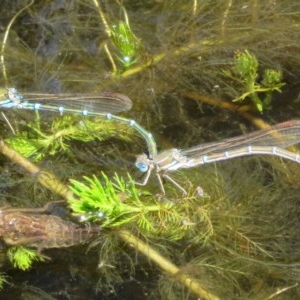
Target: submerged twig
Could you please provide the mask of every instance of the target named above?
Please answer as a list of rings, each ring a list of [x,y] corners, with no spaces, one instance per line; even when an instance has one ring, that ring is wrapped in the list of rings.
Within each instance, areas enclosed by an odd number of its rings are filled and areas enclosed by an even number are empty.
[[[293,285],[280,289],[279,289],[275,292],[266,298],[265,300],[269,300],[274,298],[279,295],[290,289],[297,287],[299,283],[298,282]]]
[[[196,101],[200,101],[210,105],[221,107],[221,108],[236,112],[242,116],[246,119],[250,121],[257,127],[261,129],[263,129],[268,127],[271,126],[260,118],[256,117],[249,112],[249,108],[250,107],[246,106],[241,107],[232,103],[224,101],[221,101],[212,97],[209,97],[198,93],[192,92],[186,92],[183,96],[187,97]]]
[[[136,66],[128,69],[121,74],[118,75],[119,78],[124,78],[129,77],[137,73],[139,73],[150,67],[151,67],[157,64],[161,61],[168,55],[170,55],[166,52],[162,52],[162,53],[157,54],[151,58],[146,61],[146,62]],[[203,47],[217,45],[221,44],[224,42],[222,40],[218,41],[208,40],[201,40],[200,42],[192,43],[178,48],[171,52],[174,56],[178,56],[188,52],[192,49],[198,49],[199,47]]]
[[[221,298],[209,292],[204,288],[200,284],[196,279],[191,277],[186,274],[181,272],[179,268],[174,264],[161,255],[161,254],[139,239],[126,230],[121,230],[123,231],[119,231],[119,236],[137,250],[145,255],[154,262],[161,268],[165,271],[170,274],[180,282],[185,285],[188,289],[198,295],[201,299],[212,300],[217,300]]]
[[[55,193],[60,195],[66,199],[74,197],[72,192],[63,184],[50,172],[41,169],[36,165],[32,163],[24,157],[4,143],[4,140],[0,139],[0,153],[1,153],[15,163],[21,166],[28,172],[36,178],[40,184]]]

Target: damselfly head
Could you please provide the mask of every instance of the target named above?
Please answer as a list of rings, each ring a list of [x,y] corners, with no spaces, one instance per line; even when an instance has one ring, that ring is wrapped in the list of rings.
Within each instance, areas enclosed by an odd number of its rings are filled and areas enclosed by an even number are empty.
[[[20,103],[22,101],[23,97],[18,91],[16,88],[8,88],[7,91],[9,99],[15,103]]]
[[[149,169],[150,162],[148,156],[146,154],[142,154],[138,156],[137,155],[137,159],[135,165],[140,171],[144,173],[148,171]]]

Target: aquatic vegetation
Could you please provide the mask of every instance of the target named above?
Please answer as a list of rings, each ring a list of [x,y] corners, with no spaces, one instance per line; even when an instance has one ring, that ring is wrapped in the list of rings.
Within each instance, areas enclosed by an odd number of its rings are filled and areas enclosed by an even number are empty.
[[[34,250],[21,246],[15,246],[9,248],[7,254],[9,259],[14,266],[15,267],[20,269],[24,271],[28,269],[32,266],[33,261],[38,261],[42,262],[45,260],[42,255],[38,254],[36,250]]]
[[[299,186],[298,182],[299,166],[277,159],[256,157],[232,160],[174,174],[176,181],[190,187],[186,198],[166,184],[167,196],[159,199],[155,196],[156,182],[150,180],[148,187],[132,189],[127,173],[134,179],[139,178],[134,169],[135,156],[143,152],[142,143],[127,143],[127,133],[121,128],[108,128],[109,143],[88,142],[76,144],[77,132],[80,141],[92,137],[99,127],[92,125],[81,131],[79,119],[60,119],[61,124],[52,125],[43,115],[37,124],[32,113],[25,117],[18,112],[5,112],[7,119],[15,130],[15,136],[4,121],[0,123],[2,135],[17,149],[39,158],[39,165],[48,167],[47,173],[31,165],[28,177],[24,175],[16,165],[21,161],[11,154],[8,161],[1,156],[1,198],[10,205],[37,206],[53,198],[54,193],[62,197],[70,194],[50,175],[52,170],[66,181],[73,177],[72,188],[82,200],[73,204],[76,216],[105,226],[105,234],[90,246],[99,246],[99,257],[82,253],[71,262],[65,257],[60,267],[94,285],[87,292],[86,285],[70,280],[67,285],[56,289],[55,278],[46,281],[56,293],[66,291],[70,297],[79,295],[78,289],[83,288],[82,298],[93,298],[96,284],[98,293],[115,291],[120,297],[126,283],[133,278],[140,282],[149,297],[167,299],[193,299],[190,288],[177,280],[182,274],[196,279],[204,289],[224,299],[267,299],[275,296],[290,299],[299,297]],[[1,48],[2,87],[15,86],[22,91],[65,92],[116,91],[128,95],[134,102],[131,118],[143,125],[157,139],[160,150],[173,148],[184,149],[196,145],[254,131],[253,124],[269,123],[273,124],[298,117],[300,64],[299,53],[299,1],[179,1],[175,0],[155,1],[46,1],[22,3],[3,2],[2,24],[5,28]],[[153,247],[164,258],[176,264],[175,273],[170,273],[158,263],[150,264],[146,252]],[[114,45],[112,36],[113,26],[123,39],[117,42],[121,51]],[[206,197],[195,197],[194,191],[199,184]],[[144,252],[130,239],[140,237]],[[119,129],[123,132],[124,139],[114,139]],[[43,274],[50,272],[50,263],[43,267]],[[25,272],[19,276],[26,283],[29,275]],[[30,193],[25,181],[30,183],[36,193]],[[33,264],[34,268],[40,269],[40,264]],[[119,179],[112,179],[116,171]],[[254,105],[257,112],[250,112]],[[106,178],[101,174],[105,168]]]
[[[2,290],[5,284],[8,284],[7,274],[6,276],[4,272],[3,274],[1,271],[0,276],[0,290]]]
[[[127,68],[136,62],[137,57],[138,53],[141,48],[140,41],[133,33],[130,27],[127,23],[120,21],[117,25],[112,25],[110,33],[112,41],[120,54],[117,59],[123,64],[124,68]]]
[[[234,99],[233,101],[242,101],[249,97],[252,101],[258,111],[261,113],[270,106],[272,95],[274,91],[281,92],[281,87],[285,85],[282,82],[282,71],[279,71],[271,69],[265,69],[263,72],[262,79],[260,83],[257,81],[259,76],[259,64],[257,58],[247,50],[243,51],[245,52],[236,51],[234,61],[233,71],[235,75],[235,79],[241,82],[244,88],[244,90],[241,95]]]
[[[135,186],[132,178],[128,175],[127,181],[115,174],[114,178],[111,180],[102,172],[102,178],[103,183],[96,177],[91,178],[85,177],[86,183],[79,181],[71,180],[72,185],[71,189],[78,198],[68,200],[70,206],[75,215],[79,216],[82,221],[86,221],[99,222],[103,228],[114,228],[133,227],[146,237],[154,236],[167,238],[175,241],[194,234],[198,223],[201,223],[202,230],[198,234],[198,239],[205,243],[210,238],[213,233],[213,228],[210,219],[209,213],[205,205],[196,207],[194,205],[196,200],[193,196],[186,198],[184,204],[179,205],[171,201],[162,202],[158,200],[150,194],[144,194]]]
[[[94,140],[103,141],[109,140],[112,136],[117,139],[128,142],[132,141],[133,137],[133,130],[127,126],[117,124],[114,122],[98,119],[84,118],[68,115],[62,116],[64,117],[55,118],[49,128],[42,126],[42,118],[38,117],[34,122],[30,122],[26,123],[27,129],[20,130],[10,138],[7,138],[6,141],[9,145],[13,146],[15,150],[27,157],[32,157],[36,162],[47,156],[53,156],[60,152],[64,152],[72,156],[74,154],[70,145],[71,141],[89,142]]]

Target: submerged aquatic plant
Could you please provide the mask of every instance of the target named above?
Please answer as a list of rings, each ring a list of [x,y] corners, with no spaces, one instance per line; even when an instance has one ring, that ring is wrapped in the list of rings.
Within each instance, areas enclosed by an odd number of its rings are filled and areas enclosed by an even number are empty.
[[[113,136],[126,141],[131,141],[132,128],[106,120],[91,118],[84,118],[68,115],[64,115],[64,116],[54,119],[51,125],[51,130],[47,132],[41,126],[40,118],[38,116],[35,122],[31,122],[27,124],[29,130],[28,132],[22,131],[18,132],[13,136],[6,139],[7,144],[11,145],[14,149],[26,157],[33,157],[35,161],[38,161],[47,155],[54,155],[61,151],[71,153],[71,149],[69,143],[72,140],[87,142],[97,139],[103,141],[108,139]]]
[[[7,254],[10,261],[16,269],[17,268],[18,268],[24,271],[25,270],[29,269],[32,265],[34,261],[37,261],[42,262],[46,259],[42,256],[35,250],[20,246],[9,247]]]
[[[150,52],[149,61],[124,72],[122,78],[106,76],[111,72],[111,67],[95,45],[103,45],[108,37],[103,34],[97,12],[88,1],[72,2],[65,1],[48,2],[38,1],[14,24],[3,54],[8,72],[8,81],[26,89],[49,86],[48,82],[54,78],[57,82],[77,91],[91,89],[96,85],[125,91],[129,88],[133,99],[140,99],[139,111],[134,118],[143,118],[143,123],[147,122],[145,116],[150,116],[148,125],[161,135],[161,141],[167,141],[182,147],[199,143],[199,138],[207,138],[208,132],[218,132],[222,118],[200,104],[195,108],[183,95],[185,91],[193,91],[199,95],[211,95],[212,87],[219,85],[212,93],[220,98],[244,95],[243,99],[250,100],[251,94],[240,77],[235,74],[223,81],[220,70],[228,60],[228,54],[233,49],[247,49],[249,44],[259,59],[259,65],[268,66],[269,61],[278,61],[285,75],[289,70],[291,89],[295,88],[299,70],[299,44],[297,40],[299,29],[299,10],[297,1],[249,1],[242,4],[238,1],[194,1],[171,1],[127,1],[126,5],[133,24],[140,24],[139,31],[148,38],[142,41]],[[217,164],[215,168],[217,174],[227,164],[230,168],[213,182],[213,173],[203,177],[203,172],[212,166],[204,166],[201,170],[202,178],[198,180],[211,198],[209,213],[213,220],[214,236],[206,250],[200,242],[191,246],[190,239],[167,245],[173,260],[179,263],[188,261],[192,264],[185,268],[202,280],[207,280],[207,287],[215,290],[225,299],[267,298],[268,288],[278,292],[280,287],[293,285],[288,279],[299,266],[298,239],[297,230],[299,223],[296,187],[288,186],[285,173],[271,192],[272,173],[264,162],[257,170],[243,168],[239,160],[235,166],[234,162]],[[197,224],[196,211],[207,209],[201,200],[186,203],[184,199],[177,199],[181,207],[189,217],[186,223]],[[103,11],[110,21],[120,14],[120,1],[95,1],[103,5]],[[183,288],[170,284],[170,275],[167,280],[165,297],[156,298],[183,299]],[[254,72],[255,92],[261,101],[265,98],[263,74],[257,67],[257,78]],[[108,256],[123,260],[117,248],[108,250]],[[171,111],[170,100],[178,104],[178,114]],[[3,6],[6,20],[15,11]],[[24,186],[19,184],[17,189],[10,189],[10,193],[24,192]],[[153,204],[148,197],[139,195],[144,205]],[[129,223],[123,224],[135,230],[136,219]],[[201,226],[190,225],[190,230],[201,232]],[[290,168],[280,165],[281,172],[286,173]],[[252,182],[256,174],[263,174],[257,182]],[[264,250],[272,251],[273,255],[269,260]],[[150,292],[155,292],[157,285],[153,281]],[[128,265],[122,261],[121,270],[128,269]],[[267,75],[273,85],[273,77],[276,73]],[[241,89],[236,94],[236,87],[239,80]],[[290,293],[293,298],[300,292],[298,287],[294,294]],[[237,120],[232,114],[230,124]],[[287,103],[292,104],[293,98],[287,98]],[[299,275],[295,274],[293,280],[298,281]],[[258,103],[259,109],[268,107]],[[275,268],[282,262],[282,270]],[[125,205],[130,197],[123,198]],[[178,294],[170,296],[177,288]],[[285,117],[289,118],[293,113],[289,115],[287,110]],[[285,264],[288,260],[294,267]],[[234,168],[237,175],[230,173]],[[232,76],[237,80],[232,84]],[[188,251],[183,251],[188,243]],[[85,168],[86,173],[93,173]],[[136,256],[132,255],[135,264]],[[249,195],[243,196],[247,190]],[[183,122],[178,124],[174,120]]]
[[[140,39],[137,38],[134,34],[128,23],[121,21],[118,24],[112,25],[110,33],[111,38],[115,46],[119,53],[118,58],[124,67],[127,68],[136,62],[137,55],[141,47]]]
[[[4,285],[8,283],[7,276],[5,273],[0,272],[0,291],[3,289]]]
[[[70,180],[72,184],[71,189],[79,199],[70,199],[69,203],[75,215],[79,216],[84,221],[101,222],[102,227],[111,228],[120,228],[126,226],[133,226],[147,236],[163,236],[173,240],[177,240],[196,233],[199,224],[201,224],[201,230],[196,234],[198,239],[207,240],[213,234],[213,230],[210,220],[209,214],[205,206],[201,206],[196,202],[194,197],[187,198],[184,204],[181,204],[169,201],[160,201],[150,194],[143,195],[140,190],[136,188],[130,175],[126,180],[115,174],[112,182],[103,172],[101,182],[95,175],[92,178],[84,177],[85,183],[74,180]]]
[[[255,55],[251,54],[247,49],[243,52],[237,51],[235,54],[233,71],[238,80],[242,83],[243,87],[243,91],[241,95],[232,101],[242,101],[249,97],[252,101],[259,112],[262,113],[264,109],[268,108],[271,101],[273,91],[281,92],[281,88],[284,84],[282,81],[282,72],[279,70],[265,69],[262,76],[262,81],[258,83],[257,79],[259,75],[258,70],[259,64],[257,59]]]

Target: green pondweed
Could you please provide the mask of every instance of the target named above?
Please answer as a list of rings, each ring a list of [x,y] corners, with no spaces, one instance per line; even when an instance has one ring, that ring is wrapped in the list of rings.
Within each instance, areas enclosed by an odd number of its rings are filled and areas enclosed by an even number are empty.
[[[110,37],[119,53],[117,57],[124,67],[127,68],[136,62],[136,60],[138,53],[141,48],[140,40],[135,36],[128,23],[121,21],[117,24],[112,26],[110,32]]]
[[[34,261],[42,262],[46,259],[42,256],[35,250],[26,248],[27,247],[19,246],[14,246],[9,248],[7,254],[10,261],[16,269],[17,268],[18,268],[24,271],[25,270],[29,269]]]
[[[3,289],[4,285],[9,283],[7,279],[7,275],[4,273],[0,272],[0,291]]]
[[[118,138],[125,141],[131,141],[132,131],[130,127],[121,125],[110,121],[92,118],[81,118],[76,116],[64,115],[64,116],[54,119],[52,123],[51,128],[48,132],[42,128],[39,119],[35,122],[29,123],[27,125],[29,129],[28,131],[20,131],[10,138],[5,141],[17,151],[26,157],[32,157],[36,161],[38,161],[47,155],[54,155],[62,150],[71,154],[71,149],[69,143],[72,140],[87,142],[97,139],[101,141],[107,140],[111,137]]]
[[[279,70],[265,69],[263,72],[262,79],[259,83],[257,80],[259,75],[258,71],[259,65],[258,61],[255,55],[251,54],[247,49],[243,52],[237,51],[234,58],[234,64],[233,68],[234,78],[238,80],[242,85],[243,90],[240,96],[232,101],[242,101],[249,97],[252,101],[256,107],[259,112],[263,112],[263,110],[269,107],[272,98],[272,94],[274,91],[281,92],[281,88],[284,84],[282,81],[282,72]]]
[[[101,182],[95,175],[92,178],[84,177],[85,182],[80,182],[75,180],[71,180],[72,185],[71,190],[80,199],[73,199],[69,200],[69,204],[75,215],[79,216],[84,221],[101,222],[103,227],[110,228],[119,228],[125,226],[136,229],[140,232],[147,236],[159,236],[174,240],[178,240],[185,236],[196,235],[199,239],[206,240],[212,235],[213,229],[210,220],[209,213],[205,206],[202,207],[193,197],[185,199],[184,203],[178,203],[167,201],[161,201],[149,194],[143,195],[139,189],[134,185],[131,177],[129,176],[125,179],[115,175],[112,181],[102,172]]]

